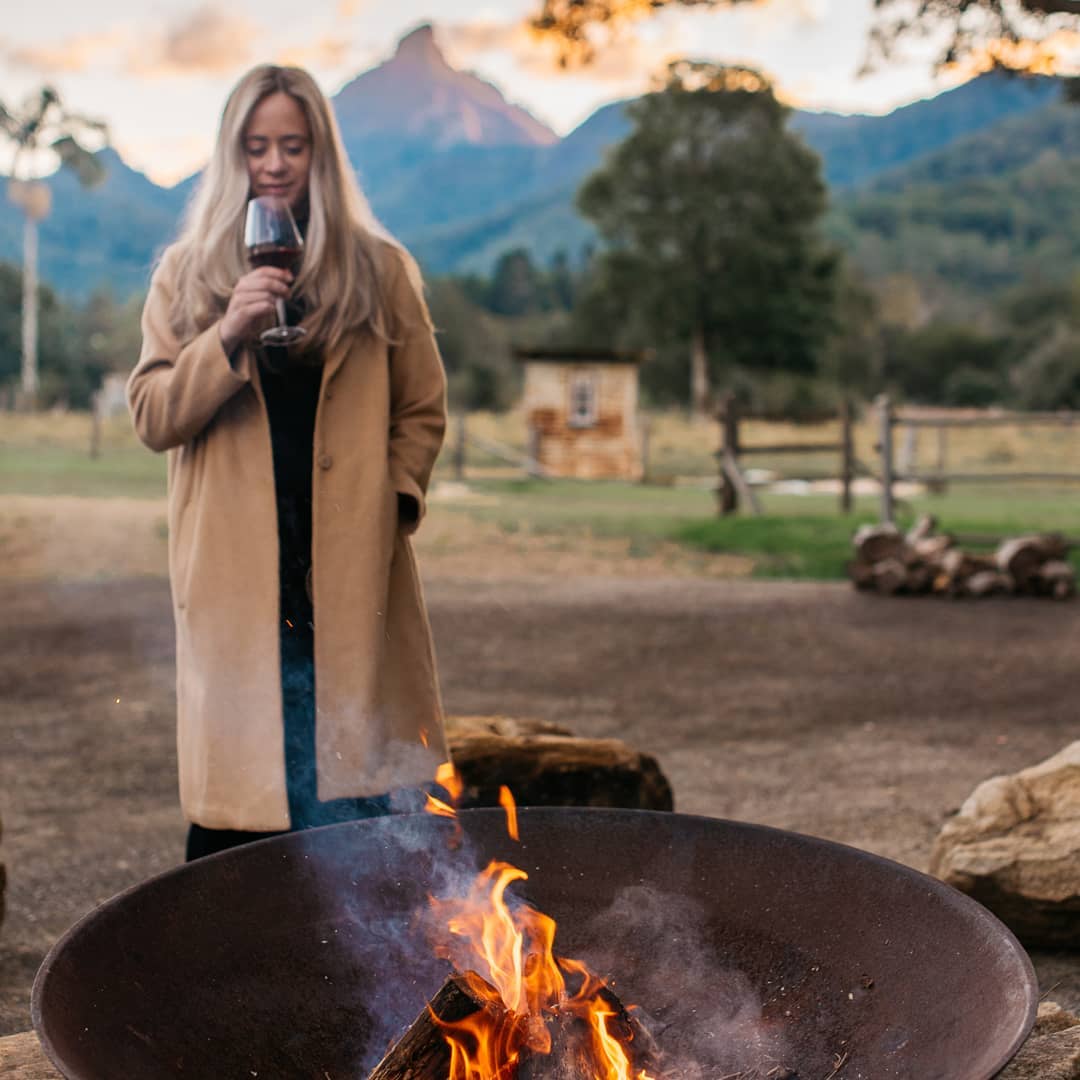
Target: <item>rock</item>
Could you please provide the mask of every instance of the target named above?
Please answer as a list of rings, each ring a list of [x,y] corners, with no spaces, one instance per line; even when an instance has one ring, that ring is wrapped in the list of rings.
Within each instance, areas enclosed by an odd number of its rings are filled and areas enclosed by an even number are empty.
[[[6,871],[4,863],[0,861],[0,928],[2,928],[5,916],[6,875]],[[0,820],[0,842],[2,842],[2,820]]]
[[[1029,947],[1080,949],[1080,740],[1047,760],[1011,776],[997,776],[979,785],[941,832],[932,853],[930,872],[989,907]]]
[[[635,750],[619,740],[577,738],[561,725],[543,721],[503,717],[448,717],[447,734],[451,757],[462,778],[464,790],[458,804],[462,807],[498,805],[499,786],[506,785],[519,806],[586,806],[662,810],[673,810],[673,793],[655,758]]]
[[[1080,1020],[1053,1002],[1044,1002],[1039,1005],[1037,1021],[1030,1035],[1013,1060],[999,1075],[998,1080],[1080,1080]]]

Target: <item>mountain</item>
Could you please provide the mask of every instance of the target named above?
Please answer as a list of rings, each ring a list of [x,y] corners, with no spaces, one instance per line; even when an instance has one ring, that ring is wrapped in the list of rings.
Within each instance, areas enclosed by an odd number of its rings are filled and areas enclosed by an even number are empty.
[[[1080,109],[1068,104],[1052,104],[1026,116],[1009,118],[979,133],[958,139],[939,151],[883,173],[872,182],[836,200],[828,222],[829,231],[871,278],[904,273],[921,281],[926,292],[941,300],[952,290],[984,293],[1021,282],[1064,283],[1074,279],[1080,267]]]
[[[885,116],[843,115],[809,112],[796,112],[790,124],[822,157],[829,186],[843,188],[865,183],[886,170],[942,148],[955,139],[986,129],[1007,118],[1030,113],[1061,98],[1061,82],[1050,77],[1022,77],[995,71],[972,80],[949,92],[899,108]]]
[[[423,24],[401,39],[392,58],[346,84],[334,98],[334,107],[344,140],[349,147],[374,140],[421,143],[433,152],[464,144],[474,146],[547,146],[558,142],[558,136],[522,108],[509,104],[496,87],[472,74],[452,69],[436,42],[432,25]]]
[[[378,217],[415,252],[429,272],[488,271],[502,252],[521,245],[545,261],[560,249],[575,259],[594,238],[590,227],[574,211],[574,193],[609,148],[628,133],[627,100],[606,105],[562,139],[489,83],[449,65],[429,23],[405,35],[390,58],[346,84],[332,100],[347,150]],[[1056,81],[987,75],[932,99],[915,103],[883,117],[796,112],[790,123],[823,156],[825,173],[838,198],[845,189],[859,192],[896,181],[901,168],[933,168],[934,155],[975,134],[995,132],[1004,123],[1041,114],[1060,91]],[[83,295],[104,284],[121,296],[144,288],[153,256],[170,238],[197,176],[169,189],[159,188],[109,150],[103,152],[108,171],[103,185],[84,192],[66,172],[50,177],[55,210],[40,228],[41,275],[63,293]],[[0,199],[0,259],[19,259],[22,225],[17,209]],[[1033,140],[1056,137],[1041,127],[1042,136],[1014,137],[1030,156],[1054,143],[1033,144]],[[841,235],[855,227],[850,219],[836,224]],[[969,148],[969,161],[982,160]]]

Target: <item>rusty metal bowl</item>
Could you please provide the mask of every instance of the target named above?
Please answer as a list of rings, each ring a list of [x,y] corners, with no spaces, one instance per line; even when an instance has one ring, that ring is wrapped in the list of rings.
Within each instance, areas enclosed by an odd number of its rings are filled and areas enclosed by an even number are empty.
[[[1011,933],[983,907],[934,879],[865,852],[793,833],[727,821],[640,811],[541,808],[520,810],[521,844],[508,839],[500,810],[463,811],[465,845],[452,853],[453,824],[422,814],[341,824],[266,840],[180,867],[123,893],[90,913],[56,944],[39,970],[32,996],[33,1021],[48,1057],[71,1080],[190,1078],[362,1078],[441,984],[447,968],[433,957],[419,925],[427,895],[495,857],[510,861],[530,874],[517,891],[558,920],[557,953],[585,960],[636,1005],[680,1076],[708,1078],[768,1064],[799,1080],[988,1080],[1013,1056],[1033,1023],[1038,998],[1031,963]]]

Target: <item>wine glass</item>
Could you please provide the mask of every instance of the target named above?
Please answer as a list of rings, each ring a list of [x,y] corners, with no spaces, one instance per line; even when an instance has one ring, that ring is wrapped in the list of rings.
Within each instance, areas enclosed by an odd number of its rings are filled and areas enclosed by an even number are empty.
[[[248,201],[245,225],[245,244],[252,267],[272,266],[297,273],[303,250],[303,240],[287,202],[283,199],[271,196],[258,196]],[[308,333],[302,326],[288,326],[284,299],[279,298],[276,302],[278,325],[262,332],[259,339],[267,345],[288,345],[301,339]]]

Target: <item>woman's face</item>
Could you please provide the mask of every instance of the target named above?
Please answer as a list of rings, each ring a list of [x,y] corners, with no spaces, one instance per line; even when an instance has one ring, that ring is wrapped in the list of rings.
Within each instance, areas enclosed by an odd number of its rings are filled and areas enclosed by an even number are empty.
[[[311,161],[311,142],[309,126],[300,104],[286,92],[275,92],[262,99],[252,111],[244,131],[243,145],[252,195],[268,195],[284,198],[294,211],[306,201]]]

